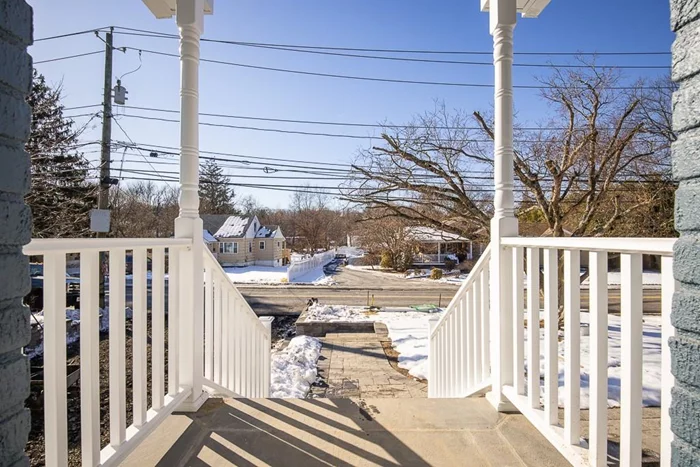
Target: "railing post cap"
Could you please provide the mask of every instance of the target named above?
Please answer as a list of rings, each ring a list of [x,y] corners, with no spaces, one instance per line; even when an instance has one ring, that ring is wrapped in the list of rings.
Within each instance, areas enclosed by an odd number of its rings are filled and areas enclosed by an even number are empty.
[[[272,316],[263,316],[258,318],[260,321],[267,329],[271,329],[272,323],[274,321],[274,317]]]

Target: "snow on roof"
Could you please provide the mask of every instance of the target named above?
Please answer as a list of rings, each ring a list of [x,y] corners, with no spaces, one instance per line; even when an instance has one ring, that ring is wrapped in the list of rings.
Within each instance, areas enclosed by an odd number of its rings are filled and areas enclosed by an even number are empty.
[[[204,229],[203,232],[203,238],[204,242],[209,243],[217,242],[216,241],[216,239],[208,230]]]
[[[415,227],[406,227],[407,234],[419,242],[467,242],[472,241],[469,239],[456,234],[428,227],[417,226]]]
[[[213,236],[220,238],[227,238],[240,237],[244,236],[246,229],[250,222],[250,218],[246,218],[235,216],[229,216],[222,226],[217,231]]]
[[[256,238],[267,238],[274,237],[276,234],[278,227],[279,226],[261,226],[261,227],[256,234]]]

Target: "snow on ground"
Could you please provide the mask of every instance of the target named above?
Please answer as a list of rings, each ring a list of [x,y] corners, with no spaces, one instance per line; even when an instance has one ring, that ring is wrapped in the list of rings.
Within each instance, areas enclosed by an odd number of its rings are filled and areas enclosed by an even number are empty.
[[[466,274],[446,276],[436,280],[430,278],[430,270],[421,270],[417,269],[407,273],[402,273],[396,272],[386,269],[381,269],[377,266],[368,266],[346,265],[345,268],[366,272],[378,275],[387,276],[399,279],[416,280],[428,281],[434,283],[460,284],[467,278]],[[456,273],[459,271],[455,270],[454,271],[450,271],[450,273]]]
[[[304,398],[308,392],[311,385],[317,378],[317,361],[320,355],[321,343],[317,338],[306,336],[297,336],[292,339],[284,350],[273,352],[271,358],[271,377],[270,398]]]
[[[399,354],[399,366],[408,370],[411,375],[420,378],[427,379],[429,373],[428,348],[428,319],[436,314],[411,311],[381,311],[375,314],[367,314],[363,307],[315,304],[310,307],[308,313],[308,321],[378,321],[386,324],[394,347]],[[661,375],[661,318],[656,316],[644,316],[643,333],[643,367],[642,374],[643,386],[642,393],[644,406],[660,406]],[[609,315],[608,336],[608,406],[615,407],[620,406],[621,354],[621,322],[619,316]],[[581,387],[581,408],[589,408],[590,352],[590,336],[581,336],[580,363]],[[563,406],[565,397],[564,388],[564,339],[559,341],[559,375],[559,404]],[[540,346],[540,375],[544,374],[544,331],[542,328]],[[589,323],[589,313],[581,313],[581,323]]]
[[[406,369],[415,378],[427,379],[428,373],[428,336],[429,328],[428,319],[433,316],[440,316],[443,312],[430,313],[405,310],[406,311],[381,311],[375,314],[367,314],[364,308],[360,307],[315,304],[308,308],[307,321],[350,321],[354,322],[371,321],[384,323],[387,327],[389,337],[392,341],[392,345],[399,354],[399,367]]]
[[[66,344],[69,345],[79,340],[80,334],[80,309],[66,309],[66,325],[67,331]],[[98,309],[100,320],[99,328],[100,332],[107,332],[109,329],[109,309]],[[44,328],[44,315],[43,310],[38,312],[33,312],[30,321],[32,327]],[[25,353],[30,359],[36,356],[43,354],[43,340],[33,347],[25,347]],[[125,318],[130,320],[133,316],[133,312],[131,308],[125,307]]]
[[[654,407],[660,406],[661,378],[661,316],[644,316],[643,335],[642,378],[643,386],[642,390],[643,406]],[[620,384],[622,372],[621,363],[621,320],[620,316],[608,315],[608,407],[620,407]],[[590,336],[581,336],[580,362],[581,390],[580,397],[581,409],[589,409],[590,353]],[[560,339],[558,346],[558,370],[559,390],[558,395],[559,405],[563,406],[565,401],[564,380],[564,340]],[[540,330],[540,374],[544,374],[544,329]],[[589,313],[581,313],[581,323],[589,323]],[[545,387],[541,383],[541,390]]]
[[[224,270],[233,282],[239,284],[278,284],[287,283],[287,266],[281,267],[248,266],[246,267],[226,267]],[[323,285],[334,285],[335,283],[332,277],[325,275],[322,268],[310,271],[295,280],[291,283],[298,284]]]

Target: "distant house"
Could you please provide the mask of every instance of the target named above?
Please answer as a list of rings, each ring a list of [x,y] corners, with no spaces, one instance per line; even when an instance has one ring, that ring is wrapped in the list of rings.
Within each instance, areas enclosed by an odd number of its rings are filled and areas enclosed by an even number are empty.
[[[467,259],[472,259],[473,251],[472,241],[468,238],[453,233],[440,230],[429,227],[419,226],[406,227],[406,235],[419,244],[419,251],[414,260],[415,263],[434,263],[439,264],[443,263],[445,259],[451,259],[456,257],[456,253],[460,252],[464,254]]]
[[[289,260],[289,256],[286,252],[286,240],[279,226],[265,226],[261,224],[256,216],[246,217],[219,215],[202,215],[204,227],[204,241],[222,266],[246,266],[255,265],[275,267],[285,265]]]

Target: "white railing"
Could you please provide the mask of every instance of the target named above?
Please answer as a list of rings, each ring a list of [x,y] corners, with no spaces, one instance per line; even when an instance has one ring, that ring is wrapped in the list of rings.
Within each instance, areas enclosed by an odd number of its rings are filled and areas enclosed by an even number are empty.
[[[452,397],[467,397],[481,391],[490,385],[489,314],[489,272],[490,250],[488,246],[467,278],[451,301],[440,321],[431,321],[429,356],[430,361],[429,390],[429,397],[447,398]]]
[[[265,317],[259,319],[208,249],[204,249],[205,284],[204,347],[204,383],[212,392],[231,397],[269,397],[270,381],[271,323],[273,318]]]
[[[66,307],[66,254],[80,254],[80,410],[82,466],[116,465],[122,460],[189,395],[191,389],[180,387],[178,379],[178,305],[173,293],[176,287],[170,287],[166,293],[166,277],[174,284],[178,274],[178,252],[190,247],[192,241],[179,239],[36,239],[23,248],[26,255],[42,257],[43,273],[44,334],[43,339],[45,439],[46,465],[67,465],[68,457]],[[108,255],[109,272],[105,274],[108,309],[109,369],[109,444],[101,449],[100,416],[100,378],[99,356],[100,328],[99,287],[103,267],[100,263],[100,253]],[[127,251],[133,255],[132,298],[132,368],[126,368],[126,299],[127,295],[126,260]],[[126,382],[128,373],[132,375],[133,423],[127,428]],[[149,294],[151,299],[151,330],[147,328]],[[150,294],[148,287],[147,258],[151,258]],[[149,334],[151,338],[151,364],[146,360]],[[151,405],[147,399],[149,368],[151,380]],[[168,301],[168,315],[166,321],[165,306]],[[166,368],[166,334],[168,339]],[[166,276],[166,257],[169,263]],[[166,391],[166,369],[168,386]]]
[[[512,342],[512,351],[500,355],[500,361],[491,361],[491,371],[502,371],[500,392],[574,465],[606,466],[608,461],[608,378],[609,332],[619,332],[620,366],[620,465],[631,466],[640,465],[642,457],[643,357],[643,255],[661,255],[661,399],[660,454],[662,467],[670,465],[672,435],[669,410],[674,379],[671,373],[668,340],[675,332],[670,320],[672,298],[676,287],[673,275],[673,239],[605,238],[513,238],[500,239],[506,258],[508,287],[502,291],[501,303],[512,304],[505,310],[492,310],[490,337],[493,348],[504,338]],[[488,320],[488,288],[485,284],[489,258],[485,252],[431,333],[429,397],[462,397],[482,391],[491,383],[487,380],[489,367],[477,364],[488,350],[488,332],[484,328],[484,319]],[[620,329],[609,328],[609,309],[608,258],[610,253],[620,254]],[[590,361],[581,358],[581,271],[588,271],[588,324]],[[581,437],[581,364],[589,364],[589,422],[587,439]],[[560,398],[559,393],[560,367],[563,368],[563,424],[559,419]],[[507,318],[499,328],[496,315]],[[581,268],[581,261],[587,259],[587,268]],[[558,350],[563,340],[563,356]],[[563,317],[559,317],[561,298]],[[541,359],[545,364],[541,375]],[[563,318],[563,332],[559,327]]]
[[[513,377],[504,378],[503,394],[525,415],[566,458],[576,465],[606,466],[608,459],[608,357],[609,352],[608,261],[609,253],[619,254],[621,266],[620,305],[620,465],[631,466],[640,465],[642,457],[643,293],[642,259],[644,254],[661,256],[662,272],[661,311],[662,316],[661,421],[661,465],[670,465],[671,430],[668,410],[673,379],[667,342],[673,331],[670,321],[671,301],[675,286],[672,268],[673,239],[595,238],[505,238],[502,243],[512,256],[512,308],[509,314],[512,321],[513,353],[503,358],[512,358]],[[581,259],[588,259],[589,300],[588,304],[590,361],[583,362],[581,356]],[[581,438],[581,367],[584,362],[590,366],[589,392],[590,396],[588,441]],[[561,364],[564,372],[563,400],[564,418],[562,425],[559,421],[559,379]],[[563,298],[563,336],[560,329],[559,298]],[[544,349],[540,349],[540,318],[544,321]],[[540,313],[540,289],[543,293],[544,310]],[[540,375],[540,358],[544,355],[544,373]],[[563,360],[559,350],[560,338],[564,343]],[[543,273],[543,285],[539,283],[541,269]],[[540,379],[545,383],[541,392]],[[523,280],[526,271],[526,286]]]
[[[321,268],[332,261],[335,257],[335,251],[326,251],[328,252],[318,253],[312,257],[301,261],[291,263],[287,271],[287,278],[289,282],[292,282],[310,271]]]

